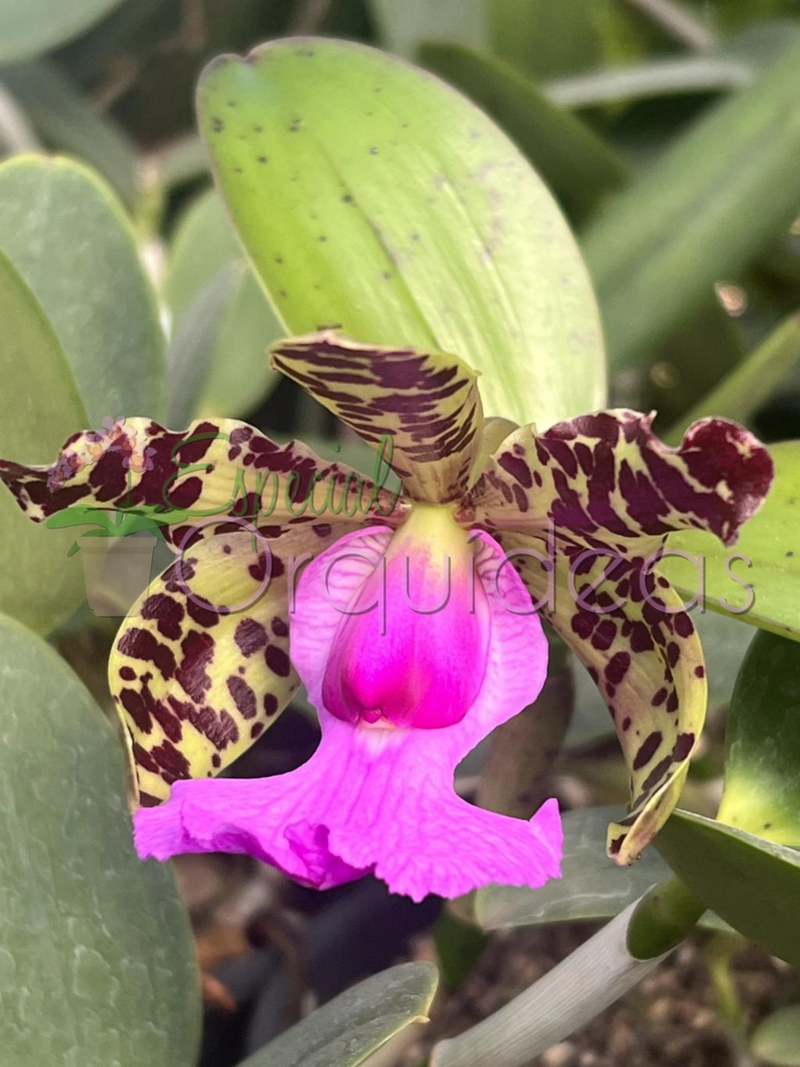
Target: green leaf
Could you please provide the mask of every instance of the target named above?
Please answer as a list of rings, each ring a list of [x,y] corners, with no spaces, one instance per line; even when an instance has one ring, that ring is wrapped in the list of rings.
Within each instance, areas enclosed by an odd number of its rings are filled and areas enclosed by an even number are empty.
[[[800,441],[769,446],[776,472],[773,486],[761,510],[744,525],[734,548],[722,546],[714,537],[698,531],[683,531],[668,537],[668,548],[687,553],[695,559],[695,563],[676,557],[666,557],[658,567],[679,591],[687,604],[698,591],[705,593],[705,607],[767,630],[800,640],[800,547],[797,530],[800,511]]]
[[[189,922],[168,865],[140,862],[133,849],[131,827],[123,793],[123,761],[119,742],[86,689],[60,657],[36,636],[8,619],[0,619],[0,704],[3,708],[2,799],[0,825],[0,883],[4,887],[0,920],[0,995],[3,1005],[3,1060],[18,1067],[74,1063],[86,1067],[194,1067],[198,1048],[200,1013],[198,979]]]
[[[632,904],[543,977],[501,1009],[464,1033],[435,1045],[430,1062],[431,1067],[472,1067],[489,1063],[493,1067],[524,1067],[536,1057],[586,1024],[639,982],[659,964],[664,956],[639,961],[627,949],[628,928],[637,905]]]
[[[567,813],[563,818],[564,850],[561,879],[536,890],[521,887],[491,886],[478,891],[475,904],[476,919],[486,930],[528,925],[541,925],[565,922],[604,920],[613,918],[669,874],[669,869],[653,849],[647,850],[633,868],[621,868],[606,856],[605,845],[608,823],[619,818],[619,808],[596,807]]]
[[[568,3],[554,3],[550,0],[487,0],[494,51],[523,71],[539,78],[547,78],[623,61],[630,61],[645,53],[650,36],[646,21],[629,11],[615,0],[572,0]]]
[[[77,36],[118,6],[123,0],[3,0],[0,10],[0,62],[4,63],[29,58],[43,53]]]
[[[714,282],[734,276],[790,225],[800,201],[800,171],[795,164],[800,150],[800,110],[796,105],[800,84],[800,43],[796,39],[752,86],[737,93],[704,116],[629,188],[614,199],[586,233],[583,246],[600,298],[612,366],[622,367],[635,362],[707,299]]]
[[[25,279],[50,320],[67,357],[91,425],[99,426],[105,416],[144,415],[162,419],[165,407],[165,377],[162,334],[156,301],[138,256],[132,228],[112,193],[92,171],[68,159],[21,156],[0,166],[0,246]],[[42,458],[53,461],[59,448]],[[68,434],[86,426],[71,424]]]
[[[0,421],[0,456],[28,463],[52,463],[68,435],[86,424],[87,417],[62,348],[38,302],[10,261],[0,251],[0,379],[3,390],[3,409]],[[0,491],[0,541],[3,545],[3,565],[0,569],[0,611],[14,616],[41,632],[48,632],[69,616],[83,598],[83,575],[77,562],[67,563],[66,557],[73,539],[69,532],[57,533],[31,523],[20,510],[9,492]]]
[[[773,393],[800,359],[800,315],[796,314],[784,321],[736,368],[682,417],[679,424],[670,428],[663,438],[669,443],[679,444],[685,430],[692,422],[708,416],[725,417],[741,423],[747,423],[750,417]]]
[[[435,4],[427,0],[405,0],[400,4],[395,0],[367,0],[378,28],[381,42],[388,50],[413,59],[421,40],[441,40],[454,41],[479,47],[486,43],[485,0],[436,0]]]
[[[800,645],[764,631],[756,634],[738,675],[726,731],[725,788],[718,815],[720,821],[779,843],[800,846]]]
[[[359,45],[330,39],[268,43],[246,59],[223,56],[206,69],[199,90],[200,123],[212,156],[219,187],[258,272],[289,331],[300,333],[335,324],[358,341],[439,349],[458,354],[482,373],[481,390],[486,412],[541,425],[603,405],[605,372],[596,306],[577,247],[551,195],[510,141],[475,107],[437,79],[391,57]]]
[[[425,1021],[437,987],[438,977],[434,964],[424,962],[401,964],[361,982],[323,1006],[242,1063],[242,1067],[351,1067],[361,1064],[377,1049],[398,1032],[415,1021]]]
[[[627,168],[620,156],[577,117],[553,104],[534,83],[511,66],[490,55],[458,44],[422,44],[419,55],[423,64],[462,91],[488,112],[515,141],[561,201],[570,217],[582,218],[592,211],[602,198],[623,185],[627,177]]]
[[[779,1009],[759,1024],[750,1038],[750,1050],[760,1060],[775,1067],[800,1067],[800,1005],[791,1005]]]
[[[620,102],[676,94],[695,94],[699,92],[723,92],[749,85],[756,76],[756,67],[744,59],[723,55],[698,55],[655,59],[645,63],[595,71],[549,81],[543,86],[543,90],[552,101],[564,107],[577,108],[596,107]]]
[[[695,896],[745,936],[796,967],[800,964],[800,916],[796,904],[800,888],[800,852],[765,840],[698,815],[676,810],[655,840],[656,846],[678,876]]]
[[[53,62],[42,60],[4,69],[0,73],[0,82],[6,85],[21,105],[39,134],[51,147],[68,152],[96,168],[111,183],[128,206],[133,205],[139,194],[138,158],[135,146],[119,124],[98,109]]]
[[[170,425],[184,425],[193,418],[207,415],[229,417],[245,415],[257,407],[276,381],[276,373],[268,366],[267,346],[282,334],[281,326],[250,269],[218,195],[213,190],[200,196],[186,213],[176,231],[170,257],[164,296],[173,316],[173,338],[168,355],[171,384]]]

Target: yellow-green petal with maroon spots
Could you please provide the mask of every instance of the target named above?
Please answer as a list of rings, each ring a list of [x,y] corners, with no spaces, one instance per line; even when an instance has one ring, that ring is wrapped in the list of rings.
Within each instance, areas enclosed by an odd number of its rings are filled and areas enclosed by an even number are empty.
[[[299,684],[289,658],[289,588],[297,573],[296,564],[305,551],[321,552],[349,528],[339,525],[322,537],[308,528],[269,543],[244,532],[219,535],[202,541],[177,557],[133,606],[116,639],[109,664],[109,684],[128,738],[137,802],[151,805],[169,797],[170,787],[177,779],[214,776],[241,755],[277,717]]]
[[[361,522],[367,517],[393,523],[399,521],[404,511],[395,494],[380,488],[345,465],[325,461],[299,440],[279,445],[245,423],[230,419],[194,421],[185,431],[174,432],[142,417],[119,420],[106,431],[84,431],[69,438],[56,462],[45,466],[29,466],[0,459],[0,477],[32,520],[41,522],[56,512],[73,505],[111,509],[134,507],[179,509],[189,513],[183,524],[163,527],[166,539],[179,548],[199,523],[206,531],[219,528],[212,517],[231,518],[254,525],[265,537],[279,536],[286,528],[310,523]]]
[[[392,437],[391,465],[400,478],[409,497],[426,503],[442,504],[458,499],[468,487],[470,473],[478,453],[483,417],[476,372],[456,356],[434,351],[427,352],[357,343],[329,331],[278,342],[271,348],[273,366],[297,382],[377,450],[384,449],[385,435]]]
[[[734,543],[738,528],[762,505],[772,481],[773,465],[766,448],[748,431],[725,419],[707,418],[690,426],[677,450],[667,446],[651,431],[652,416],[624,409],[579,417],[539,433],[531,426],[523,427],[507,438],[483,470],[462,508],[462,520],[495,529],[513,529],[528,533],[544,533],[551,519],[558,533],[587,545],[613,545],[624,555],[658,544],[673,530],[695,528],[713,532],[726,544]]]
[[[636,561],[623,560],[607,580],[601,580],[610,560],[596,556],[588,567],[576,567],[570,587],[568,559],[556,565],[552,586],[548,588],[548,573],[532,551],[546,558],[548,549],[541,539],[515,533],[500,535],[503,547],[530,590],[535,604],[588,669],[610,710],[629,774],[631,814],[609,828],[608,851],[621,865],[632,862],[655,836],[677,802],[705,717],[707,693],[703,652],[691,617],[682,610],[682,601],[664,579],[643,571]]]

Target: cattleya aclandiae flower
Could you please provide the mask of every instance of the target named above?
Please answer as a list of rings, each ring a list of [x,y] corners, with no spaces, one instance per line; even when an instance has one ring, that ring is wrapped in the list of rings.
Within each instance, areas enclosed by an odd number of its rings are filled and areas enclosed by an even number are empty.
[[[111,687],[127,729],[139,798],[135,837],[140,855],[162,858],[185,851],[249,852],[309,885],[327,889],[371,870],[396,891],[420,900],[429,891],[452,897],[490,882],[537,887],[560,873],[561,831],[556,801],[548,801],[528,822],[482,811],[456,796],[452,781],[456,764],[492,729],[534,701],[545,679],[546,649],[538,614],[545,616],[590,670],[611,711],[631,776],[631,815],[609,829],[609,851],[622,863],[634,859],[666,820],[678,796],[705,713],[706,685],[701,644],[678,596],[652,567],[669,531],[690,526],[711,531],[728,544],[764,499],[773,475],[769,455],[747,431],[722,419],[706,419],[690,427],[679,450],[668,449],[650,431],[651,418],[625,409],[580,417],[541,431],[483,417],[475,372],[454,356],[355,344],[328,332],[276,344],[272,361],[375,447],[385,433],[393,440],[392,466],[405,485],[402,498],[293,442],[281,447],[240,421],[207,419],[178,434],[143,419],[126,421],[148,451],[148,465],[126,466],[119,448],[73,470],[67,459],[82,448],[82,434],[68,441],[59,462],[67,480],[49,493],[47,468],[0,462],[0,475],[36,520],[77,502],[108,508],[166,503],[202,518],[198,524],[164,527],[169,543],[184,550],[131,612],[116,640],[110,666]],[[297,771],[263,780],[209,780],[244,751],[290,699],[300,677],[320,715],[322,737],[315,755]]]

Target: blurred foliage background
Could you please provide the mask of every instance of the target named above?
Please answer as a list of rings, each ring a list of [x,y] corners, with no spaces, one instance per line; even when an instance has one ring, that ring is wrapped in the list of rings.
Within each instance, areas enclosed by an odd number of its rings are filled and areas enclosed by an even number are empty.
[[[45,374],[66,423],[41,417],[53,434],[43,461],[77,425],[124,414],[165,414],[175,428],[202,414],[243,417],[274,437],[301,436],[324,453],[335,431],[331,418],[266,368],[264,352],[284,329],[252,274],[212,184],[194,116],[195,81],[208,59],[287,34],[325,34],[373,43],[427,67],[471,97],[514,139],[550,187],[579,238],[598,293],[607,339],[612,403],[658,410],[657,430],[673,442],[691,419],[713,412],[747,423],[769,441],[800,438],[800,0],[263,0],[3,0],[0,4],[0,157],[55,151],[79,161],[80,168],[56,170],[31,203],[34,174],[24,160],[0,172],[0,251],[26,279],[52,320],[82,395],[53,371]],[[204,1067],[228,1067],[272,1038],[315,997],[323,1001],[402,956],[411,937],[424,957],[440,906],[392,899],[371,880],[320,897],[242,859],[184,857],[177,867],[194,922],[208,1009]],[[751,1025],[796,994],[796,979],[758,957],[739,969],[746,1002],[733,1025],[719,1012],[695,1019],[697,1005],[731,1004],[720,967],[701,980],[692,948],[652,989],[584,1037],[594,1064],[726,1064],[731,1030]],[[556,774],[538,788],[555,790],[567,807],[624,803],[627,788],[606,712],[587,676],[578,672],[573,722]],[[750,630],[714,616],[698,620],[710,665],[712,707],[708,731],[684,796],[684,806],[711,815],[719,799],[723,720]],[[587,931],[572,927],[534,942],[493,940],[473,1000],[450,1009],[473,1019],[487,1013],[577,945]],[[115,624],[93,618],[84,605],[51,639],[104,706],[109,703],[102,671]],[[311,718],[298,705],[237,766],[237,774],[261,775],[289,769],[311,754],[316,737]],[[106,308],[92,327],[92,352],[78,352],[83,326],[62,313],[78,299],[60,284],[67,277],[98,295],[110,268],[135,298],[116,315]],[[484,936],[440,920],[435,937],[449,987],[456,988],[486,945]],[[21,565],[0,579],[0,607],[46,633],[59,619],[26,613]],[[31,390],[23,345],[3,383],[10,406]],[[59,561],[66,619],[82,597],[82,578],[68,575]],[[148,280],[106,223],[113,215],[118,232],[133,236]],[[122,388],[112,394],[96,385],[105,353]],[[373,467],[355,440],[337,441],[349,462]],[[461,788],[470,794],[481,762],[471,757]],[[671,1004],[675,1025],[653,1007],[665,997]],[[782,1048],[798,1043],[796,1022]],[[768,1062],[798,1062],[773,1051]],[[47,244],[46,233],[59,232],[58,248]],[[600,856],[602,818],[593,834]],[[102,407],[111,394],[121,410]]]

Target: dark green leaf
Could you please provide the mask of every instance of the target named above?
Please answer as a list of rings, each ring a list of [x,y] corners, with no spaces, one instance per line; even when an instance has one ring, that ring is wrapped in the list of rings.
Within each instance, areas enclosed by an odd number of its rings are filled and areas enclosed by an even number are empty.
[[[123,790],[123,762],[119,742],[83,685],[52,649],[18,624],[0,619],[0,701],[3,713],[0,838],[0,883],[3,887],[0,942],[0,995],[3,1005],[3,1062],[18,1067],[70,1064],[92,1067],[194,1067],[198,1049],[200,1005],[194,946],[187,914],[180,901],[169,866],[137,860]]]
[[[29,58],[43,53],[77,36],[120,4],[123,0],[3,0],[0,10],[0,62],[10,62]]]
[[[145,414],[157,419],[163,417],[165,406],[164,343],[156,301],[139,259],[132,227],[112,193],[95,174],[80,164],[64,159],[27,156],[16,158],[0,166],[0,247],[20,271],[50,320],[67,357],[91,425],[99,427],[104,417]],[[85,426],[72,424],[67,435]],[[55,460],[57,449],[44,459]]]
[[[796,905],[800,887],[800,852],[765,840],[698,815],[676,810],[654,841],[658,849],[681,880],[700,900],[746,937],[795,966],[800,965],[800,913]]]
[[[356,1067],[391,1037],[411,1023],[426,1020],[439,978],[435,966],[430,963],[406,963],[374,976],[350,989],[319,1009],[242,1063],[243,1067]]]

